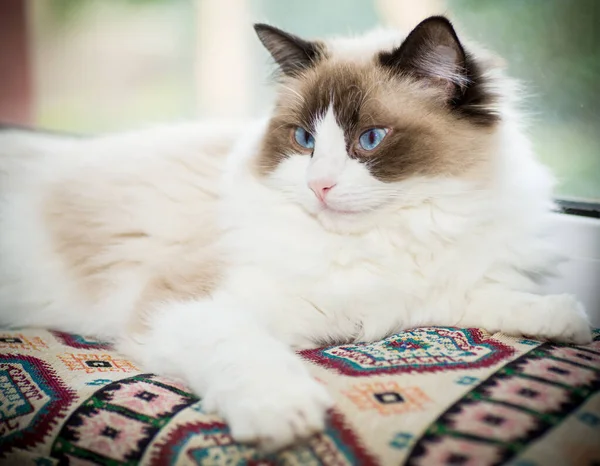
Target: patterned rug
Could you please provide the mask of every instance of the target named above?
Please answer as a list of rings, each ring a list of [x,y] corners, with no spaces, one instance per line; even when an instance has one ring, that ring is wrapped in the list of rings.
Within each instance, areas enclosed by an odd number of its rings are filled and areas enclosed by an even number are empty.
[[[221,417],[204,413],[201,401],[178,381],[144,373],[109,345],[80,336],[35,329],[0,331],[0,465],[258,465],[486,465],[511,464],[516,466],[600,464],[600,331],[592,344],[584,347],[564,346],[490,334],[477,329],[422,328],[397,334],[378,343],[337,346],[301,352],[315,377],[328,386],[336,401],[326,432],[295,448],[269,456],[260,456],[253,448],[235,443]]]

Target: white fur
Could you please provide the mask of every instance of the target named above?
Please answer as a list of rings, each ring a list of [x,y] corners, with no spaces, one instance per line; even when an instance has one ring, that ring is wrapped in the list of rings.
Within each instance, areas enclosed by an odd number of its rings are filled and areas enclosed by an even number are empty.
[[[14,157],[32,136],[0,132],[0,172],[2,179],[0,206],[0,322],[12,325],[41,325],[117,338],[122,351],[140,361],[146,369],[183,377],[197,393],[205,396],[204,406],[224,415],[238,440],[257,442],[266,449],[279,448],[323,428],[324,414],[332,401],[288,348],[307,348],[342,341],[373,341],[400,330],[422,325],[484,326],[487,330],[520,333],[581,343],[591,339],[584,311],[572,297],[538,296],[531,275],[548,273],[555,261],[542,236],[551,201],[552,177],[534,158],[516,122],[507,112],[492,149],[495,179],[485,189],[473,182],[449,178],[416,178],[397,183],[382,183],[371,176],[365,166],[347,156],[342,134],[331,108],[316,126],[314,158],[293,153],[262,181],[249,168],[266,127],[264,122],[225,131],[206,126],[189,126],[74,142],[59,148],[43,144],[44,149],[26,158]],[[194,208],[195,177],[191,168],[208,140],[233,136],[239,140],[227,163],[218,214],[225,232],[221,243],[230,265],[221,284],[211,297],[196,301],[156,303],[148,319],[149,331],[140,337],[123,334],[144,281],[166,256],[167,246],[203,230],[202,216]],[[99,219],[104,226],[114,222],[133,222],[154,233],[135,250],[120,251],[141,263],[137,269],[111,278],[114,288],[99,300],[90,301],[76,289],[60,257],[54,252],[42,218],[41,202],[50,186],[75,181],[90,189],[80,195],[115,204],[109,217]],[[306,184],[320,178],[334,179],[336,185],[327,195],[328,208],[322,205]]]
[[[327,46],[332,55],[335,60],[358,63],[365,62],[372,59],[375,54],[381,51],[390,51],[401,44],[404,37],[398,30],[380,27],[368,32],[364,35],[346,36],[330,38],[327,42]]]

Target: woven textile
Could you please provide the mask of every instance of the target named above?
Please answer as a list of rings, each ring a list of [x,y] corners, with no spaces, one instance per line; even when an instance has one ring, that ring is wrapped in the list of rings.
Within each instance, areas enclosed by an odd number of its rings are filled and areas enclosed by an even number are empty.
[[[80,336],[35,329],[0,331],[0,464],[29,465],[145,464],[150,465],[353,465],[486,465],[510,463],[519,466],[600,464],[600,332],[593,343],[584,347],[563,346],[487,333],[477,329],[423,328],[401,333],[377,343],[329,347],[300,353],[316,378],[328,387],[336,401],[326,432],[297,447],[272,456],[260,456],[253,448],[234,443],[222,418],[204,413],[201,401],[179,381],[144,373],[132,362],[112,350],[110,345]]]

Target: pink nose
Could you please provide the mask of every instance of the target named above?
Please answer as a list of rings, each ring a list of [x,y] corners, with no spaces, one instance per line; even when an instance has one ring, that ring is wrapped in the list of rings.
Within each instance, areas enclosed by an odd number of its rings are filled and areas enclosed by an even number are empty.
[[[322,179],[314,180],[308,183],[309,188],[312,190],[319,200],[324,201],[327,194],[336,184],[336,183],[330,180]]]

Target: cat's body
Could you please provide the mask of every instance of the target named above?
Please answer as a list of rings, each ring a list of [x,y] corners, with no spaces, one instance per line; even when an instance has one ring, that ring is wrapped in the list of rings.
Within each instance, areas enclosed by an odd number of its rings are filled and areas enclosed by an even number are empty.
[[[74,332],[91,333],[107,338],[113,338],[137,320],[131,309],[137,307],[144,287],[164,270],[176,280],[175,269],[188,261],[204,265],[208,275],[216,277],[220,269],[202,262],[206,260],[202,246],[216,240],[214,207],[226,154],[233,145],[235,128],[221,125],[186,124],[179,126],[147,130],[129,134],[74,140],[69,147],[54,147],[51,140],[30,150],[19,148],[24,157],[12,158],[3,155],[0,171],[3,175],[2,196],[11,202],[1,204],[3,232],[1,237],[2,265],[0,269],[0,301],[7,314],[2,320],[21,325],[54,325]],[[15,144],[30,145],[42,136],[6,130],[1,137],[7,150]]]
[[[257,32],[286,74],[276,110],[268,122],[217,129],[204,124],[75,142],[53,149],[50,143],[26,158],[9,155],[23,150],[1,149],[0,237],[0,324],[41,325],[116,338],[122,350],[139,361],[146,369],[184,377],[194,390],[205,396],[204,407],[216,409],[229,420],[234,437],[274,449],[321,429],[329,398],[320,385],[311,379],[288,347],[305,348],[327,343],[376,340],[403,329],[421,325],[478,326],[488,329],[584,343],[591,335],[582,307],[570,296],[536,296],[536,279],[550,272],[556,259],[542,236],[551,205],[552,176],[534,158],[513,111],[494,79],[480,76],[444,20],[433,17],[399,47],[400,41],[309,43],[262,25]],[[0,144],[20,146],[23,135],[5,133]]]

